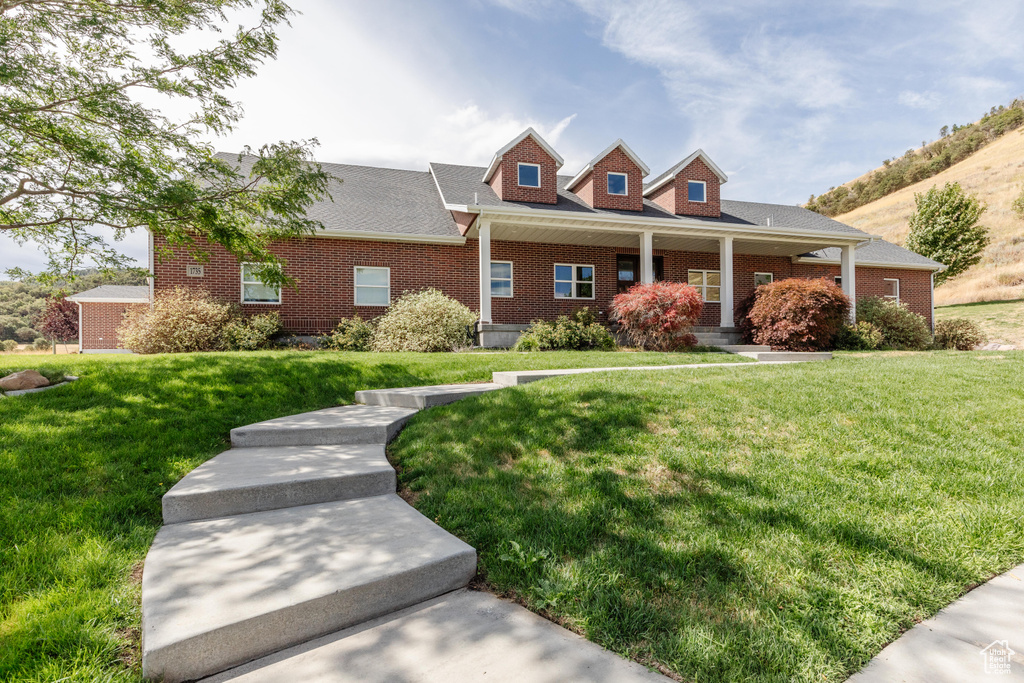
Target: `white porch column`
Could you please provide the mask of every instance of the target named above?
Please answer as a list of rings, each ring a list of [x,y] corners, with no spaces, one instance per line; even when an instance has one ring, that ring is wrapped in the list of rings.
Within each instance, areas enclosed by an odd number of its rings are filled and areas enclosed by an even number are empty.
[[[721,317],[721,327],[735,327],[734,316],[733,267],[733,236],[720,238]]]
[[[645,284],[649,284],[654,282],[653,250],[653,232],[649,231],[644,231],[641,236],[641,282]]]
[[[479,267],[480,289],[480,323],[487,324],[492,323],[491,308],[491,285],[490,266],[491,260],[490,237],[490,221],[481,217],[479,228]]]
[[[855,273],[855,245],[842,246],[841,265],[841,278],[842,288],[844,292],[851,301],[850,320],[851,324],[856,322],[856,315],[855,306],[856,302]]]

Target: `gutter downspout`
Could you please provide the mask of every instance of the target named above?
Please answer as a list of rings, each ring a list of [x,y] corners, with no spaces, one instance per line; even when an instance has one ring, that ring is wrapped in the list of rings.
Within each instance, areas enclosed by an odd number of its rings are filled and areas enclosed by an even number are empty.
[[[931,295],[930,299],[931,303],[931,331],[934,336],[935,330],[935,311],[934,292],[935,284],[934,280],[936,272],[934,269],[931,273]]]
[[[78,307],[78,323],[79,327],[78,342],[78,354],[82,354],[84,352],[83,345],[83,333],[82,322],[83,318],[82,311],[82,306],[81,302],[75,302]]]

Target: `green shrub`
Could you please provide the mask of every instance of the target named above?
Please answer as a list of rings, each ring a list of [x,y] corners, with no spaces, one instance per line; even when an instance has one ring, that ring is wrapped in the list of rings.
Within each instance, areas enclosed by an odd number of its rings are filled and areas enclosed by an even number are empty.
[[[118,336],[124,347],[140,354],[192,352],[221,350],[225,347],[224,330],[233,317],[232,306],[216,300],[205,290],[198,289],[176,288],[157,293],[151,307],[139,306],[129,309],[118,331]]]
[[[17,349],[19,344],[16,340],[9,340],[11,339],[0,342],[0,350],[7,352],[12,352]]]
[[[430,352],[451,351],[468,346],[471,342],[471,327],[476,321],[478,316],[464,305],[435,289],[406,293],[391,305],[387,312],[377,321],[373,331],[371,347],[375,351],[407,351]]]
[[[1012,204],[1012,208],[1015,214],[1022,220],[1024,220],[1024,184],[1020,188],[1020,193],[1014,200]]]
[[[31,343],[38,335],[37,331],[29,327],[23,327],[16,330],[15,335],[18,341],[25,343]]]
[[[615,348],[615,340],[607,329],[595,320],[596,318],[588,308],[583,308],[567,316],[559,316],[554,322],[544,321],[535,321],[520,337],[513,349],[517,351],[554,350],[610,350]]]
[[[914,350],[925,350],[931,343],[931,334],[927,323],[923,317],[911,311],[902,303],[880,297],[865,297],[858,300],[856,308],[857,320],[870,323],[882,332],[882,346],[895,349]]]
[[[33,341],[32,346],[35,350],[39,351],[43,351],[51,349],[51,341],[43,337],[38,337]]]
[[[934,344],[936,348],[962,350],[970,350],[986,342],[986,337],[979,327],[971,320],[963,318],[953,318],[940,321],[936,324]]]
[[[845,325],[836,337],[835,348],[839,350],[873,350],[881,347],[883,339],[882,331],[870,322],[860,321],[855,325]]]
[[[225,348],[229,350],[239,350],[250,351],[264,349],[271,347],[273,343],[273,337],[281,332],[282,326],[279,314],[275,312],[269,312],[245,318],[238,315],[230,320],[225,326],[223,333]]]
[[[850,305],[849,299],[833,281],[822,279],[789,278],[758,287],[756,297],[748,317],[754,329],[753,339],[755,343],[769,345],[774,348],[795,351],[817,351],[830,349],[837,335],[847,319]]]
[[[369,351],[371,347],[373,328],[369,322],[363,321],[358,315],[351,318],[342,318],[333,331],[320,337],[319,344],[321,348],[338,351]]]

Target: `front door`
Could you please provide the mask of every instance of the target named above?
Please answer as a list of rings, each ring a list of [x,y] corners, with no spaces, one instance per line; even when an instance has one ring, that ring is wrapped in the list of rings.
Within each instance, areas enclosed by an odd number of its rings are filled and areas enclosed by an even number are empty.
[[[641,280],[640,265],[640,255],[621,254],[617,256],[617,292],[621,293],[626,291]],[[653,256],[654,273],[654,277],[656,281],[664,279],[663,272],[663,267],[664,263],[663,256]]]

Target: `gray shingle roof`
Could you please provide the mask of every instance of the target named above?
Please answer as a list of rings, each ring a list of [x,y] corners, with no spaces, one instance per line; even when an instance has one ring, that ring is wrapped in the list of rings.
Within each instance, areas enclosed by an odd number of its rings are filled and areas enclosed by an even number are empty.
[[[86,302],[92,300],[121,300],[127,302],[149,302],[149,286],[111,285],[102,285],[92,289],[84,291],[68,297],[69,300]]]
[[[502,201],[490,186],[482,182],[484,167],[430,163],[446,203],[462,205],[475,203],[482,206],[502,206],[564,211],[568,213],[673,219],[710,225],[732,224],[767,226],[771,216],[773,226],[805,230],[816,230],[868,237],[866,233],[822,215],[796,206],[722,200],[722,214],[720,218],[678,216],[645,199],[643,212],[592,208],[576,195],[564,189],[573,176],[558,175],[559,187],[557,205]]]
[[[332,200],[317,201],[306,214],[311,218],[320,221],[326,230],[353,231],[402,235],[449,237],[460,237],[459,231],[451,215],[442,204],[433,178],[429,172],[327,163],[321,163],[323,169],[342,181],[331,181],[329,189]],[[238,161],[238,154],[220,153],[218,157],[233,163]],[[254,157],[244,157],[240,166],[245,173],[254,161]]]
[[[924,267],[941,268],[943,264],[897,245],[883,240],[875,240],[858,246],[855,252],[856,262],[861,263],[874,263]],[[818,258],[831,261],[838,261],[841,256],[841,249],[836,247],[830,247],[806,254],[800,256],[804,258]]]

